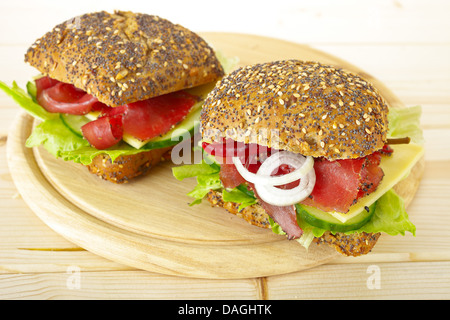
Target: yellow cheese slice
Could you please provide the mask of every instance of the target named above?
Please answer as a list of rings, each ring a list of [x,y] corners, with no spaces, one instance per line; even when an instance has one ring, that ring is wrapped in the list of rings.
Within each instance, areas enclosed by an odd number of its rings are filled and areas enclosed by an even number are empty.
[[[328,212],[333,216],[344,223],[361,212],[365,206],[369,207],[384,194],[409,174],[410,171],[424,153],[424,148],[420,145],[409,143],[411,144],[390,145],[394,151],[391,156],[383,156],[380,165],[383,170],[385,175],[375,191],[367,196],[360,199],[357,203],[350,207],[350,209],[347,213],[333,212]]]

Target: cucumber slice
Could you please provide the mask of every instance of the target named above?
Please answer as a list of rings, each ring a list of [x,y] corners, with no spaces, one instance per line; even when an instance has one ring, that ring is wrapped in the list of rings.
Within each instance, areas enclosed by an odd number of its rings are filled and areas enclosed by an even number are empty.
[[[154,149],[167,147],[175,145],[181,142],[183,134],[189,133],[192,138],[199,125],[199,119],[202,108],[199,106],[195,110],[190,112],[179,124],[169,131],[163,135],[149,140],[145,143],[143,147],[147,149]],[[124,141],[130,144],[129,137],[124,136]],[[179,130],[177,129],[182,129],[178,131],[178,135],[175,134],[175,130]]]
[[[76,135],[80,137],[83,137],[82,130],[81,132],[81,127],[85,124],[91,121],[91,120],[84,116],[76,115],[64,114],[60,114],[60,117],[64,125],[69,129]]]
[[[146,150],[163,148],[175,145],[182,141],[182,135],[189,132],[191,138],[198,127],[201,109],[201,105],[188,114],[185,119],[172,129],[163,135],[149,140],[143,141],[137,139],[129,135],[124,134],[123,140],[130,145],[138,149],[142,148]],[[95,119],[92,115],[84,116],[64,114],[60,114],[60,117],[65,126],[71,130],[75,134],[80,137],[83,137],[81,130],[81,127],[85,124]],[[181,129],[178,135],[174,134],[176,129]]]
[[[303,220],[313,226],[327,230],[331,231],[340,232],[345,232],[359,229],[361,227],[370,221],[375,211],[376,203],[375,203],[370,206],[368,211],[364,209],[357,215],[350,219],[345,222],[340,221],[327,212],[321,210],[310,206],[296,204],[297,212]]]

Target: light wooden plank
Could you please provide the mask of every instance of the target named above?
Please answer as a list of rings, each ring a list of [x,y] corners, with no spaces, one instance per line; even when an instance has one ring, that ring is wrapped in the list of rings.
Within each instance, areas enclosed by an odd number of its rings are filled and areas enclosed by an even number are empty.
[[[450,4],[445,0],[434,0],[424,1],[418,0],[400,1],[381,0],[369,3],[356,0],[345,0],[341,1],[327,0],[308,1],[282,0],[277,2],[262,0],[256,5],[251,1],[230,0],[220,5],[220,9],[206,0],[193,2],[179,1],[170,4],[163,2],[128,2],[125,9],[159,15],[196,31],[209,31],[242,32],[275,37],[303,43],[388,43],[438,43],[449,41],[450,34],[436,31],[450,30],[448,15]],[[82,13],[103,10],[111,11],[118,8],[124,8],[122,0],[102,0],[93,2],[88,0],[78,0],[76,6],[68,6],[61,2],[45,0],[40,2],[28,1],[1,2],[0,12],[7,12],[0,21],[0,30],[9,30],[1,34],[0,43],[30,43],[57,24]],[[20,16],[20,27],[17,21]]]
[[[424,45],[423,43],[411,44],[404,44],[400,43],[381,45],[373,43],[363,43],[314,45],[319,49],[351,62],[384,83],[408,106],[434,104],[442,103],[450,106],[450,91],[448,85],[450,81],[450,59],[444,58],[450,56],[450,40],[446,43]],[[450,123],[450,117],[446,117],[447,123]]]
[[[419,229],[418,238],[406,237],[394,242],[384,236],[377,245],[374,256],[368,255],[365,260],[340,258],[335,264],[270,279],[264,283],[243,281],[208,281],[169,277],[140,271],[124,270],[110,272],[86,272],[108,268],[115,270],[121,267],[87,252],[27,250],[34,248],[70,248],[72,244],[55,233],[39,220],[17,195],[5,164],[1,137],[15,117],[17,109],[8,97],[0,93],[0,211],[0,267],[11,267],[12,273],[0,275],[0,298],[30,298],[34,299],[71,298],[206,298],[210,297],[253,298],[267,297],[272,298],[413,298],[449,298],[449,265],[439,259],[448,259],[448,250],[443,255],[441,249],[448,245],[448,193],[448,136],[450,103],[449,52],[450,20],[448,16],[450,2],[443,0],[376,1],[367,6],[366,2],[323,0],[312,2],[288,1],[277,2],[278,7],[267,10],[261,3],[252,11],[235,9],[240,6],[252,6],[244,2],[231,0],[221,7],[222,15],[210,14],[210,2],[204,7],[187,2],[179,3],[176,10],[165,2],[128,4],[129,8],[160,14],[195,30],[248,32],[310,44],[349,61],[380,79],[408,106],[419,104],[424,108],[423,124],[427,141],[427,168],[410,212]],[[0,28],[7,31],[0,34],[0,45],[13,45],[12,50],[1,46],[2,58],[0,62],[1,80],[17,80],[26,82],[35,71],[23,64],[23,53],[31,42],[62,20],[85,11],[122,6],[118,1],[79,1],[76,8],[66,6],[63,2],[44,0],[39,2],[25,1],[20,2],[4,1],[0,3]],[[78,265],[82,270],[84,290],[69,290],[66,285],[68,276],[65,272],[68,266]],[[367,267],[377,263],[381,271],[381,288],[369,290],[367,286]],[[396,250],[407,250],[410,246],[420,253],[399,255]],[[384,260],[397,259],[398,263],[380,264],[378,260],[382,254]],[[191,6],[200,17],[196,19],[187,13]],[[11,274],[16,272],[37,272],[42,274]],[[229,16],[241,17],[237,21]]]
[[[63,273],[22,274],[0,275],[0,299],[35,299],[44,300],[56,299],[60,300],[67,299],[167,299],[175,300],[180,299],[199,299],[203,300],[214,299],[223,300],[244,299],[261,299],[261,283],[259,279],[220,280],[210,280],[194,279],[165,276],[142,271],[86,272],[82,269],[73,268]]]
[[[268,299],[275,299],[450,299],[450,261],[433,263],[409,262],[345,265],[324,265],[304,272],[270,277],[267,282]]]
[[[48,248],[40,248],[36,247],[28,248],[20,248],[0,249],[0,274],[35,273],[63,273],[74,268],[79,268],[87,272],[98,271],[132,271],[137,269],[102,258],[72,244],[69,248],[59,248],[55,246]]]

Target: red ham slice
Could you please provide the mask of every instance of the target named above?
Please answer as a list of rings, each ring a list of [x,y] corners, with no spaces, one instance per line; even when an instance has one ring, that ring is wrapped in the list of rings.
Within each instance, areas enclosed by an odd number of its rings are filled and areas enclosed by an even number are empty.
[[[360,184],[360,174],[364,163],[364,159],[344,160],[329,161],[323,158],[315,161],[314,168],[316,176],[316,183],[310,196],[301,203],[308,205],[313,206],[325,211],[333,211],[346,212],[357,197]]]
[[[287,206],[276,206],[269,204],[264,201],[257,195],[256,191],[254,191],[255,195],[258,199],[259,203],[270,217],[278,224],[286,234],[289,240],[300,238],[304,231],[299,227],[297,221],[295,205]]]
[[[220,178],[224,187],[227,188],[234,188],[238,186],[243,183],[246,183],[246,181],[240,174],[237,170],[234,164],[229,164],[223,163],[225,164],[221,164],[220,174]]]

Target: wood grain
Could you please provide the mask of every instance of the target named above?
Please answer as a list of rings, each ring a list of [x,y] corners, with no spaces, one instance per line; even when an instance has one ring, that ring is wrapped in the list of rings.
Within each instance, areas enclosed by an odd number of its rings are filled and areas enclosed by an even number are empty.
[[[84,167],[56,159],[41,148],[30,150],[23,146],[32,126],[32,118],[22,113],[16,120],[8,140],[8,160],[14,180],[24,199],[35,213],[54,230],[72,242],[92,252],[122,264],[164,274],[203,278],[235,279],[279,275],[306,269],[329,262],[337,257],[336,253],[327,247],[313,246],[308,252],[295,242],[290,242],[263,229],[256,228],[218,208],[212,208],[205,203],[195,207],[188,207],[189,198],[185,195],[194,185],[194,180],[181,183],[172,178],[169,162],[157,167],[146,177],[138,179],[127,185],[114,185],[89,174]],[[403,107],[401,101],[382,83],[365,72],[342,60],[309,47],[271,38],[238,34],[204,33],[205,37],[227,55],[239,57],[242,65],[272,60],[292,58],[318,61],[343,67],[357,73],[374,83],[391,107]],[[405,195],[409,204],[415,193],[423,168],[421,164],[411,176],[415,183],[411,188],[408,183]]]

